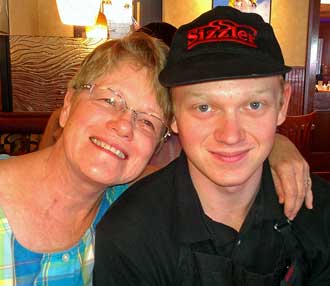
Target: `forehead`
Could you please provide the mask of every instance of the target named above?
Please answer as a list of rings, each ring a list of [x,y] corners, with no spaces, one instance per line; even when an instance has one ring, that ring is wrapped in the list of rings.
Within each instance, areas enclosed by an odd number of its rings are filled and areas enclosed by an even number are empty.
[[[147,95],[151,93],[153,98],[155,95],[155,91],[152,84],[150,72],[149,68],[144,66],[138,65],[129,59],[124,60],[120,60],[115,66],[113,66],[109,72],[101,76],[94,81],[99,85],[109,86],[118,91],[122,92],[136,90],[137,93],[142,92],[142,90],[146,91]]]
[[[265,94],[269,93],[274,94],[274,93],[278,94],[278,92],[281,88],[281,76],[271,76],[273,77],[252,78],[236,79],[213,81],[195,84],[180,86],[172,88],[172,93],[174,97],[182,95],[190,96],[225,95],[236,95],[236,96],[240,95],[245,96],[250,95]]]
[[[136,62],[131,58],[126,58],[118,60],[109,67],[105,75],[104,74],[99,77],[101,78],[105,76],[111,76],[113,80],[124,80],[133,75],[133,77],[135,73],[137,73],[144,78],[149,80],[149,70],[146,66],[142,66]]]
[[[119,93],[123,97],[124,97],[127,104],[136,109],[154,113],[160,113],[160,107],[157,101],[157,92],[152,83],[152,81],[149,68],[144,66],[136,65],[133,61],[128,59],[129,60],[122,60],[108,73],[99,78],[95,81],[98,86],[109,87]]]

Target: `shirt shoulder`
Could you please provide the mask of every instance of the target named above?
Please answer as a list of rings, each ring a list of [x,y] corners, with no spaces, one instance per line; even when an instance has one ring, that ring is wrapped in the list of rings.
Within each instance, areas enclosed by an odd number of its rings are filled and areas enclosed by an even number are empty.
[[[99,222],[112,204],[127,190],[128,186],[128,184],[122,184],[124,185],[111,186],[107,187],[104,194],[100,205],[99,210],[96,216],[93,224],[94,228]]]
[[[312,257],[316,253],[322,253],[327,256],[330,252],[330,183],[317,176],[313,175],[312,178],[313,205],[313,209],[310,210],[303,206],[294,220],[294,228],[297,234],[300,238],[306,249],[311,251],[310,253]]]
[[[312,190],[314,198],[313,201],[314,208],[317,210],[326,210],[330,211],[329,204],[330,206],[330,182],[316,175],[312,175]]]
[[[121,229],[122,224],[135,224],[140,226],[145,223],[147,217],[149,224],[157,219],[161,219],[164,213],[160,211],[159,205],[162,204],[162,211],[170,206],[170,202],[172,197],[173,187],[172,181],[174,176],[173,171],[173,166],[170,165],[145,177],[131,185],[111,206],[98,226],[98,229],[106,229],[110,228],[112,229],[116,228]]]
[[[11,156],[7,154],[0,154],[0,160],[4,160],[9,158]]]
[[[131,186],[112,204],[107,212],[97,226],[95,239],[96,239],[95,249],[96,261],[95,267],[96,279],[96,283],[107,278],[110,285],[110,281],[115,281],[115,285],[134,285],[130,282],[137,281],[143,284],[138,285],[167,285],[176,269],[176,261],[178,250],[174,240],[171,237],[171,202],[172,198],[171,181],[174,177],[170,166],[156,172],[142,179]],[[160,281],[167,281],[166,284],[160,284]]]
[[[121,252],[141,260],[144,254],[152,251],[157,252],[165,247],[171,248],[171,216],[169,215],[173,206],[173,190],[171,182],[173,179],[173,167],[170,165],[142,179],[131,186],[112,204],[107,212],[97,226],[96,231],[96,249],[101,249],[104,254],[104,249],[108,249],[107,254],[111,253],[110,245]]]

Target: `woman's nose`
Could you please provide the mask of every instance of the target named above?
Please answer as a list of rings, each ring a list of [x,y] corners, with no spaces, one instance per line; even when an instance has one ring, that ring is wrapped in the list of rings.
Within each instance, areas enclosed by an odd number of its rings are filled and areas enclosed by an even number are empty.
[[[130,140],[133,138],[134,130],[134,124],[131,111],[130,110],[126,110],[121,112],[115,117],[110,118],[107,122],[107,127],[115,131],[119,136],[124,137],[125,137]]]

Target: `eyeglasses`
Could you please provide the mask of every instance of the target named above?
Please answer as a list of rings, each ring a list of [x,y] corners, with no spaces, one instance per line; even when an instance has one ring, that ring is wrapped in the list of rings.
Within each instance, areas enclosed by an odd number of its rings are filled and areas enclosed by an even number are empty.
[[[162,119],[155,115],[151,113],[145,112],[141,112],[137,111],[132,108],[127,106],[125,98],[116,91],[109,87],[101,87],[94,84],[85,84],[80,86],[79,88],[88,89],[92,99],[98,102],[103,108],[107,109],[109,113],[113,115],[117,115],[128,110],[131,111],[131,117],[134,128],[146,136],[151,137],[157,138],[161,134],[163,134],[160,139],[161,141],[165,141],[170,135],[169,127],[167,125]]]

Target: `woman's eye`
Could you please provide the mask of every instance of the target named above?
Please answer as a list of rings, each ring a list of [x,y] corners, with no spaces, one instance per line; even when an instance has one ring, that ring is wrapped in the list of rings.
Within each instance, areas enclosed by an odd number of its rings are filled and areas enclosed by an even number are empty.
[[[154,125],[151,121],[147,120],[143,120],[142,122],[145,128],[153,130],[155,130],[155,126]]]
[[[203,112],[207,112],[211,111],[211,106],[207,104],[201,104],[203,105],[198,105],[197,107],[198,111]]]
[[[103,99],[107,104],[111,105],[116,106],[116,100],[113,98],[105,98]]]
[[[261,108],[262,107],[262,103],[260,102],[251,102],[250,104],[249,102],[249,107],[253,110],[257,110]]]

